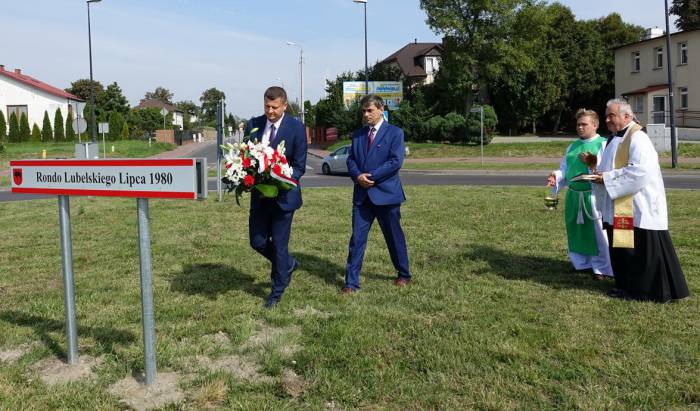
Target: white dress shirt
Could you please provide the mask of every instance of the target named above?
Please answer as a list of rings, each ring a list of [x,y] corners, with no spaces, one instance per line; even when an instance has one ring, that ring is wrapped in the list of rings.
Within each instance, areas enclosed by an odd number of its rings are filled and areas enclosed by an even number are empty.
[[[269,144],[269,139],[271,132],[271,128],[273,124],[275,127],[275,140],[276,140],[280,137],[278,133],[279,133],[279,128],[283,119],[285,114],[284,114],[274,123],[270,122],[270,119],[266,120],[266,125],[263,134],[261,143],[265,143]]]

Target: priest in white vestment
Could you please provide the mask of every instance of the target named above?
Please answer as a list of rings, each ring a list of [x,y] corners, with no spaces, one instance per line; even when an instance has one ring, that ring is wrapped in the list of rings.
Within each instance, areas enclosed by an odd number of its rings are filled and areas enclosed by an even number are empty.
[[[668,221],[665,191],[657,153],[649,137],[633,119],[631,107],[625,100],[616,99],[608,101],[606,113],[606,125],[611,133],[597,169],[594,191],[608,235],[612,268],[615,275],[616,288],[609,293],[611,297],[662,302],[681,299],[689,295],[688,287],[668,231]],[[595,167],[596,158],[592,156],[587,162],[591,167]]]

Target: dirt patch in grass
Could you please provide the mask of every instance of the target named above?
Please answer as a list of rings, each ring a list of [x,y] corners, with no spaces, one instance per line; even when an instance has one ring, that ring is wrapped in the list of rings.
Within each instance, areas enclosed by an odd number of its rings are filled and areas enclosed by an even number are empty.
[[[217,333],[203,336],[203,340],[209,344],[221,347],[227,347],[231,345],[231,341],[227,334],[222,331],[217,332]]]
[[[39,374],[41,380],[47,385],[51,386],[59,384],[64,384],[78,380],[89,379],[95,377],[92,369],[102,363],[102,359],[89,356],[80,356],[77,364],[69,364],[55,357],[48,358],[33,365],[31,368]]]
[[[0,352],[0,362],[12,362],[16,361],[31,350],[32,346],[28,344],[24,344],[17,347],[8,349]]]
[[[304,391],[307,385],[305,380],[300,376],[296,374],[293,370],[289,369],[284,369],[281,376],[281,383],[282,387],[286,393],[290,396],[294,398],[298,398]]]
[[[291,334],[300,334],[300,331],[298,327],[294,326],[283,328],[272,327],[265,325],[258,332],[253,335],[240,347],[245,350],[260,348],[265,346],[276,339]]]
[[[171,372],[157,374],[155,382],[150,386],[146,386],[141,379],[137,379],[133,377],[128,377],[117,382],[110,387],[109,392],[118,397],[122,403],[138,411],[160,408],[168,404],[182,402],[185,397],[178,385],[180,378],[178,373]]]
[[[244,356],[232,355],[227,356],[223,356],[213,360],[204,356],[197,356],[195,360],[198,366],[214,372],[224,372],[230,374],[240,381],[247,381],[255,383],[269,383],[274,382],[273,378],[262,374],[258,371],[259,367],[258,363],[252,359]]]
[[[327,312],[321,311],[311,306],[308,305],[301,309],[294,309],[293,312],[295,316],[304,318],[305,317],[313,317],[317,318],[326,319],[330,318],[331,314]]]
[[[228,391],[228,387],[225,381],[217,380],[205,384],[193,395],[192,400],[195,409],[217,409],[226,398]]]

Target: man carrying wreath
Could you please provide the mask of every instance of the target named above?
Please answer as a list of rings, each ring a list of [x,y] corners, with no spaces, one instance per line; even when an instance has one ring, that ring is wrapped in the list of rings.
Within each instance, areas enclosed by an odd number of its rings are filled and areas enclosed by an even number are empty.
[[[272,308],[277,304],[290,282],[292,274],[299,266],[299,262],[288,254],[288,246],[294,212],[302,205],[301,187],[298,185],[290,190],[280,190],[276,198],[266,198],[257,190],[252,190],[251,195],[249,222],[249,238],[251,247],[271,262],[271,291],[264,305],[265,308]],[[276,149],[279,143],[284,141],[286,159],[292,168],[292,179],[298,182],[306,171],[307,143],[305,126],[298,120],[290,115],[285,114],[288,105],[286,92],[283,88],[274,86],[267,89],[264,94],[264,114],[249,121],[246,128],[247,135]]]

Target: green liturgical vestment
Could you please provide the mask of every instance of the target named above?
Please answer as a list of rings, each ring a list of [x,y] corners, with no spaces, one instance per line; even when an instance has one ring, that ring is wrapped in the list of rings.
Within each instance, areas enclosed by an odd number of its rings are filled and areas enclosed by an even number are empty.
[[[569,250],[584,255],[597,255],[598,251],[593,222],[594,213],[591,203],[591,181],[571,181],[572,178],[580,174],[588,174],[589,170],[587,165],[580,160],[579,155],[587,151],[597,156],[606,139],[600,136],[585,140],[581,139],[574,142],[566,155],[566,173],[565,178],[568,183],[569,189],[566,194],[565,217]]]

